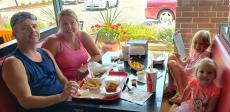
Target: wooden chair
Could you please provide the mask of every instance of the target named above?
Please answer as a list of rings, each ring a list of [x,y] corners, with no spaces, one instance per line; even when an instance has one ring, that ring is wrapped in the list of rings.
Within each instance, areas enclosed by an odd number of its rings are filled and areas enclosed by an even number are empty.
[[[176,52],[177,52],[180,54],[180,58],[183,60],[187,58],[187,54],[186,51],[187,47],[186,49],[185,46],[180,32],[178,31],[176,31],[173,36],[173,41],[175,48]]]

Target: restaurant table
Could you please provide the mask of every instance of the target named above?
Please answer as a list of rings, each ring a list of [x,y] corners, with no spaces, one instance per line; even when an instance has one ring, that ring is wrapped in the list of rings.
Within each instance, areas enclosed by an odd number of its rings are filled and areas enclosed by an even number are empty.
[[[124,100],[119,98],[115,100],[111,101],[95,100],[76,99],[72,98],[75,103],[75,107],[79,109],[82,109],[88,112],[89,111],[94,111],[105,112],[103,111],[111,112],[120,111],[118,112],[127,111],[131,111],[150,112],[160,112],[161,108],[162,101],[163,95],[163,91],[165,79],[167,72],[167,66],[168,54],[166,53],[161,54],[163,55],[165,59],[163,64],[159,65],[152,66],[158,70],[157,77],[158,77],[156,87],[156,92],[152,94],[150,98],[142,105],[141,105]],[[117,61],[115,62],[111,61],[111,57],[118,56],[120,56],[120,52],[106,52],[102,57],[102,63],[105,64],[113,64],[115,68],[114,69],[116,72],[116,67],[119,66],[124,66],[124,70],[129,73],[127,84],[130,88],[132,86],[131,83],[131,79],[137,78],[134,70],[130,69],[129,65],[128,67],[128,62],[121,62]],[[153,56],[154,53],[148,51],[148,55],[144,58],[138,59],[140,58],[134,58],[140,61],[141,63],[145,65],[145,70],[149,68],[152,62]],[[142,90],[147,91],[147,85],[144,83],[139,83],[138,81],[136,86],[137,88]]]

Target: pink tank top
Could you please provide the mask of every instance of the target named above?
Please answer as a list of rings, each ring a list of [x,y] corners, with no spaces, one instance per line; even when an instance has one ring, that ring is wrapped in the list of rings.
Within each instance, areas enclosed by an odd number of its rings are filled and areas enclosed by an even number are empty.
[[[210,57],[210,52],[206,51],[205,51],[200,54],[195,56],[195,55],[189,58],[189,61],[187,65],[185,66],[184,71],[188,76],[190,79],[192,75],[192,73],[194,68],[193,68],[195,63],[202,59],[206,57]]]
[[[80,41],[77,37],[75,41],[79,42],[80,44],[80,45],[79,49],[75,49],[77,50],[71,48],[66,45],[64,39],[60,36],[58,36],[58,38],[60,42],[60,48],[58,52],[55,57],[57,64],[65,76],[66,76],[68,80],[74,80],[76,81],[81,80],[86,76],[80,76],[79,74],[75,74],[77,73],[77,69],[81,67],[85,63],[86,63],[89,57],[87,50],[84,47],[81,41]]]

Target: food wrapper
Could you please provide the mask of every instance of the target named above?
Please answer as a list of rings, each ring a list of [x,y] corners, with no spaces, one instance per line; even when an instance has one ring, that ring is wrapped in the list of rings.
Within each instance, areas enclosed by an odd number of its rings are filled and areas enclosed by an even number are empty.
[[[86,78],[88,78],[96,80],[101,80],[106,76],[110,73],[109,72],[113,67],[112,65],[108,64],[100,64],[96,62],[90,62],[88,65],[89,76],[88,74]]]
[[[106,77],[104,83],[105,84],[104,87],[105,91],[104,89],[106,96],[110,96],[118,93],[122,91],[122,89],[121,84],[122,86],[121,82],[121,78],[117,77],[117,78],[112,77],[114,78],[108,77]],[[110,91],[107,90],[111,87],[108,86],[111,86],[112,83],[112,85],[115,84],[115,87],[114,88],[112,87],[114,90]]]

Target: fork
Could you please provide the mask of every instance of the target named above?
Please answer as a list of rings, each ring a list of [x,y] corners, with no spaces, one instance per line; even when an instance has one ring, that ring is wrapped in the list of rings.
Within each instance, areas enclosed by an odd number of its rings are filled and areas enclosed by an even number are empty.
[[[128,83],[124,83],[125,86],[127,87],[128,91],[131,91],[130,87],[126,84]]]

